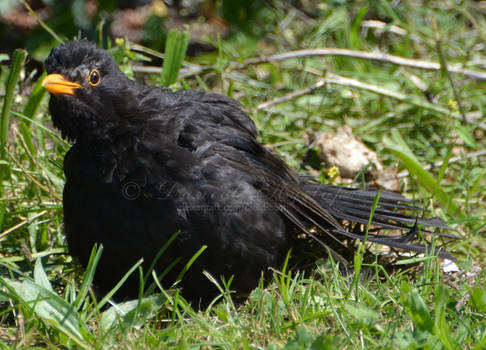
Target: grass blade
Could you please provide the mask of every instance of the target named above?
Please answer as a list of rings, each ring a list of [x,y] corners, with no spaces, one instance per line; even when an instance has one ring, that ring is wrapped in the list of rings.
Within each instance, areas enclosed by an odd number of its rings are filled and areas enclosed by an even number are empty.
[[[34,270],[34,280],[36,284],[49,291],[54,292],[54,291],[50,283],[47,275],[42,265],[41,258],[40,258],[36,260]]]
[[[205,245],[203,245],[191,258],[180,272],[177,278],[177,281],[183,280],[182,279],[185,274],[190,268],[199,256],[206,250],[207,246]]]
[[[189,31],[187,30],[180,32],[174,29],[169,32],[166,43],[165,50],[165,57],[162,70],[162,84],[168,86],[176,82],[178,74],[185,56],[189,42]]]
[[[21,49],[16,49],[13,54],[12,60],[12,64],[10,72],[7,80],[5,96],[0,117],[0,148],[1,159],[5,159],[5,152],[4,148],[7,143],[10,112],[11,106],[12,105],[15,88],[19,78],[22,66],[25,60],[27,54],[25,50]]]
[[[32,92],[23,110],[23,115],[30,119],[33,119],[43,99],[46,95],[47,90],[42,87],[42,82],[45,72],[37,81],[32,90]],[[24,119],[22,123],[19,126],[20,132],[24,139],[31,154],[35,154],[35,148],[32,139],[31,124],[28,120]]]
[[[158,252],[152,262],[145,274],[143,280],[145,285],[146,284],[147,284],[148,279],[152,272],[157,262],[160,258],[163,253],[172,243],[178,236],[180,233],[180,231],[177,231],[167,240]]]
[[[428,171],[423,168],[417,159],[408,147],[398,131],[394,130],[392,132],[393,140],[387,137],[383,140],[386,146],[386,148],[398,158],[408,170],[410,174],[413,174],[422,185],[436,197],[445,206],[448,213],[454,216],[463,216],[458,206],[454,203],[452,199],[442,188],[436,180]]]
[[[417,329],[427,332],[432,333],[434,325],[434,321],[422,297],[416,289],[412,289],[411,285],[407,282],[404,281],[401,288],[402,292],[401,299],[403,306]]]
[[[10,72],[7,79],[6,86],[5,95],[0,117],[0,161],[5,160],[6,156],[5,148],[8,140],[9,118],[15,89],[20,75],[21,69],[27,54],[25,50],[21,49],[16,49],[13,54],[12,59],[12,64]],[[9,169],[7,165],[0,164],[0,198],[3,197],[4,190],[2,184]],[[3,221],[6,208],[7,202],[2,202],[0,205],[0,229],[3,225]]]
[[[101,257],[101,254],[103,250],[103,245],[98,245],[100,246],[95,245],[92,250],[90,258],[84,274],[81,286],[78,294],[74,303],[74,307],[78,310],[82,304],[88,294],[89,288],[94,278],[96,268]]]
[[[89,332],[80,318],[73,306],[53,291],[44,287],[36,282],[28,279],[22,282],[14,281],[13,280],[0,278],[0,285],[7,287],[8,291],[3,293],[9,298],[14,300],[23,307],[27,307],[54,327],[64,333],[72,340],[83,348],[89,349],[90,336]],[[35,266],[42,270],[40,263]]]
[[[139,259],[141,260],[138,260],[114,287],[113,287],[111,291],[106,294],[98,304],[95,311],[99,311],[120,288],[135,270],[143,263],[143,259]]]
[[[452,350],[460,348],[451,335],[451,330],[448,324],[447,325],[446,314],[447,304],[449,300],[447,289],[443,285],[438,285],[434,293],[435,297],[435,302],[434,333],[440,340],[445,349]]]

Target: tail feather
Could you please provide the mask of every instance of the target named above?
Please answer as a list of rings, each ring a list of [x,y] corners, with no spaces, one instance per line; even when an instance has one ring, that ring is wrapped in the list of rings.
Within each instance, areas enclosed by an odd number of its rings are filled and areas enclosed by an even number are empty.
[[[401,235],[393,236],[376,235],[371,233],[367,236],[367,241],[407,250],[423,253],[430,251],[429,247],[416,243],[410,243],[417,235],[417,226],[451,229],[439,217],[427,218],[419,218],[403,211],[420,211],[421,209],[415,205],[415,202],[395,193],[387,191],[381,191],[380,196],[371,221],[372,225],[377,228],[406,230],[407,232]],[[330,214],[339,219],[361,224],[368,224],[372,206],[378,191],[374,190],[364,190],[334,186],[326,186],[303,180],[300,187],[315,200]],[[345,229],[333,228],[331,232],[350,238],[364,240],[364,235],[351,232]],[[444,249],[436,248],[434,252],[441,257],[454,260],[456,258]],[[441,235],[456,238],[456,236],[445,234]]]
[[[412,240],[416,238],[417,232],[415,227],[411,229],[409,233],[396,237],[399,239],[389,239],[393,237],[380,237],[369,235],[366,240],[370,242],[376,243],[384,245],[391,247],[396,248],[412,251],[419,253],[425,253],[430,252],[432,248],[420,244],[408,243]],[[433,251],[433,255],[438,255],[439,257],[448,259],[453,260],[457,259],[450,253],[444,249],[439,248],[435,247]],[[349,232],[345,230],[338,230],[340,234],[347,237],[364,241],[365,237]],[[333,230],[334,233],[337,230]]]
[[[432,220],[428,218],[423,219],[414,217],[407,214],[396,212],[386,209],[377,208],[374,213],[373,218],[373,224],[377,224],[384,228],[394,228],[398,229],[403,228],[408,228],[408,223],[413,225],[416,221],[419,225],[433,227],[438,227],[448,229],[447,225],[442,220],[435,218]],[[350,206],[341,206],[335,203],[333,208],[325,207],[329,212],[338,218],[366,224],[369,220],[371,204],[366,208],[358,208]]]
[[[338,218],[361,223],[368,223],[372,205],[377,195],[377,190],[364,190],[334,186],[329,186],[312,183],[307,181],[301,185],[305,192],[312,196],[321,206],[334,216]],[[402,212],[406,210],[418,211],[422,209],[416,206],[402,203],[415,203],[415,202],[402,196],[402,195],[387,191],[381,191],[377,207],[374,213],[372,224],[385,228],[410,228],[409,224],[413,224],[417,223],[423,226],[450,229],[439,217],[427,218],[421,218]]]

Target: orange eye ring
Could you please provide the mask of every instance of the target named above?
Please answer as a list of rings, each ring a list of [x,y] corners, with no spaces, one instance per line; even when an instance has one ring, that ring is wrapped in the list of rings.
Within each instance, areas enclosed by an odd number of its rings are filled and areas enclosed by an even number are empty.
[[[100,81],[101,81],[101,77],[100,72],[96,69],[94,69],[90,72],[88,81],[91,86],[95,86],[99,85]]]

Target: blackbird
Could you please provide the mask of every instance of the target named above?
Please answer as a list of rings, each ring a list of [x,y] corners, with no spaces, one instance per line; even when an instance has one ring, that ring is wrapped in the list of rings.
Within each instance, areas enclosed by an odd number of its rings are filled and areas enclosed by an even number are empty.
[[[209,300],[217,294],[217,289],[203,272],[207,271],[216,278],[233,279],[229,288],[241,294],[247,293],[257,286],[262,274],[270,267],[279,267],[297,237],[306,237],[309,243],[322,247],[323,255],[330,253],[341,261],[343,257],[332,248],[351,240],[364,240],[364,232],[343,225],[342,221],[357,223],[356,228],[367,224],[377,191],[321,185],[296,174],[274,153],[257,141],[257,128],[237,101],[222,95],[189,90],[173,92],[161,87],[146,86],[129,79],[120,71],[112,56],[89,41],[77,40],[54,47],[45,62],[47,75],[41,84],[51,93],[49,109],[55,127],[73,144],[64,159],[65,185],[63,193],[64,223],[70,253],[86,267],[94,243],[102,244],[104,248],[93,282],[102,293],[110,290],[140,258],[144,259],[143,267],[147,270],[161,249],[171,237],[176,237],[165,249],[153,266],[156,273],[165,273],[162,283],[166,287],[170,287],[186,264],[203,246],[207,246],[186,273],[179,284],[185,297],[193,301]],[[416,237],[416,226],[448,227],[438,218],[420,219],[403,211],[414,208],[414,204],[399,194],[382,191],[371,222],[374,228],[403,230],[400,236],[387,236],[370,232],[367,241],[417,252],[426,252],[426,246],[413,242]],[[119,299],[137,297],[139,290],[138,274],[134,274],[117,293]],[[439,256],[453,258],[446,250],[437,250]]]

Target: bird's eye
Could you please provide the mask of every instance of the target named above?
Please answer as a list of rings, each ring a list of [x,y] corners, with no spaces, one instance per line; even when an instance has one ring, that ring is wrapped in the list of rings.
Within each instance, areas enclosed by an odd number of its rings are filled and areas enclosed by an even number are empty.
[[[96,69],[94,69],[90,72],[89,77],[89,84],[92,86],[97,86],[100,82],[101,79],[99,71]]]

